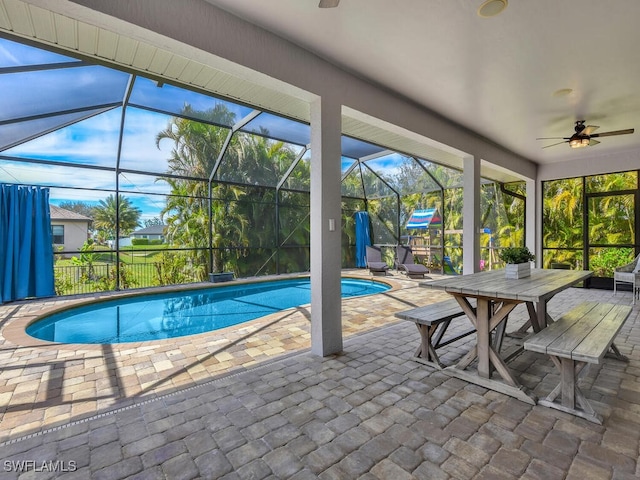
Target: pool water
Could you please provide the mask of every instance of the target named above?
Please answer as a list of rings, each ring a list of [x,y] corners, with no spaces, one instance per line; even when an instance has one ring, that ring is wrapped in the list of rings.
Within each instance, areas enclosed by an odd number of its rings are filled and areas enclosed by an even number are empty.
[[[281,280],[160,294],[144,294],[139,296],[108,301],[74,308],[48,316],[29,325],[26,330],[29,335],[42,340],[64,343],[103,344],[135,342],[179,337],[207,332],[238,324],[289,308],[310,303],[310,279]],[[342,298],[380,293],[389,289],[389,285],[369,280],[341,279]]]

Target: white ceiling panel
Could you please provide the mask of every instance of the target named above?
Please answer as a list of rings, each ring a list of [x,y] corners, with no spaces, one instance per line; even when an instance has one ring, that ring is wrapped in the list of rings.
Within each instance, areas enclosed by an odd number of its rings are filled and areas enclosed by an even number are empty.
[[[83,23],[77,22],[78,38],[78,42],[77,51],[92,57],[97,55],[98,47],[98,28],[94,26]]]
[[[77,49],[78,45],[77,22],[67,17],[56,14],[54,16],[55,27],[57,42],[60,46],[71,49]]]
[[[111,61],[115,60],[118,44],[118,40],[119,36],[116,34],[103,29],[100,29],[98,33],[97,45],[96,54],[99,58],[105,59]]]
[[[56,28],[53,15],[49,12],[41,8],[31,5],[30,4],[29,10],[33,27],[35,32],[38,32],[38,37],[50,42],[57,42]]]
[[[150,45],[138,41],[133,61],[130,65],[134,68],[138,69],[141,71],[147,71],[152,60],[155,52],[156,48]]]
[[[19,34],[31,37],[36,37],[32,23],[28,4],[14,0],[5,0],[3,3],[8,19],[8,26],[7,28]]]
[[[125,37],[119,36],[115,55],[114,59],[118,64],[127,65],[132,65],[136,54],[139,43],[138,41],[131,39]]]

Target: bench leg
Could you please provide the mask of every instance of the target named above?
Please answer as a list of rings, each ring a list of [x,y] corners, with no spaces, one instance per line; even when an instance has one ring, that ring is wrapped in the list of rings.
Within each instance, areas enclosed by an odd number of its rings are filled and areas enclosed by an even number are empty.
[[[414,358],[415,361],[441,369],[445,367],[440,361],[432,342],[432,338],[440,326],[441,329],[445,329],[451,321],[446,321],[439,325],[430,325],[432,326],[418,324],[416,323],[421,339],[420,345],[416,351]],[[441,338],[440,333],[437,338]]]
[[[577,381],[585,371],[586,363],[577,361],[567,358],[561,358],[554,356],[550,356],[553,362],[560,372],[561,376],[560,382],[547,397],[538,401],[539,404],[575,415],[595,423],[602,425],[604,419],[593,408],[578,386]],[[555,400],[561,395],[560,401]]]
[[[622,354],[621,353],[616,345],[612,343],[610,347],[610,351],[605,354],[605,357],[609,358],[613,358],[627,363],[629,362],[629,358]]]

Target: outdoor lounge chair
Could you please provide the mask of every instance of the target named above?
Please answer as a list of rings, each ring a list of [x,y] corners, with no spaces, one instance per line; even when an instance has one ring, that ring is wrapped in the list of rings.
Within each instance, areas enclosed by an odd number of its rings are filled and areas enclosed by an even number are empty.
[[[404,271],[409,278],[425,278],[425,274],[430,272],[425,265],[415,263],[412,250],[406,246],[398,245],[396,251],[396,261],[398,270]]]
[[[633,300],[634,305],[640,293],[640,268],[639,264],[640,256],[639,254],[632,262],[614,269],[614,296],[617,291],[617,284],[619,283],[632,284]]]
[[[374,275],[386,275],[387,271],[389,268],[387,264],[382,261],[381,251],[379,248],[371,246],[366,246],[366,258],[367,266],[370,272]]]

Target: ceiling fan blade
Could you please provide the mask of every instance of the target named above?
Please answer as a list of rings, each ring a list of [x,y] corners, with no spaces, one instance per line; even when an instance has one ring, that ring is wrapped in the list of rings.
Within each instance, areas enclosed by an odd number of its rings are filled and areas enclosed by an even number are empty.
[[[599,126],[589,125],[588,125],[579,133],[582,135],[591,135],[592,133],[593,132],[599,128],[601,128]]]
[[[590,139],[589,146],[593,146],[599,144],[600,142],[596,140]]]
[[[541,140],[558,139],[568,140],[571,138],[569,137],[539,137],[535,139],[537,140]]]
[[[561,141],[563,142],[558,142],[553,144],[542,147],[543,149],[551,147],[565,143],[569,142],[567,141]]]
[[[319,4],[319,8],[333,8],[338,6],[340,0],[320,0]]]
[[[594,134],[590,136],[592,137],[600,137],[611,136],[629,134],[635,133],[633,127],[632,129],[618,130],[619,131],[603,132],[598,134]]]

